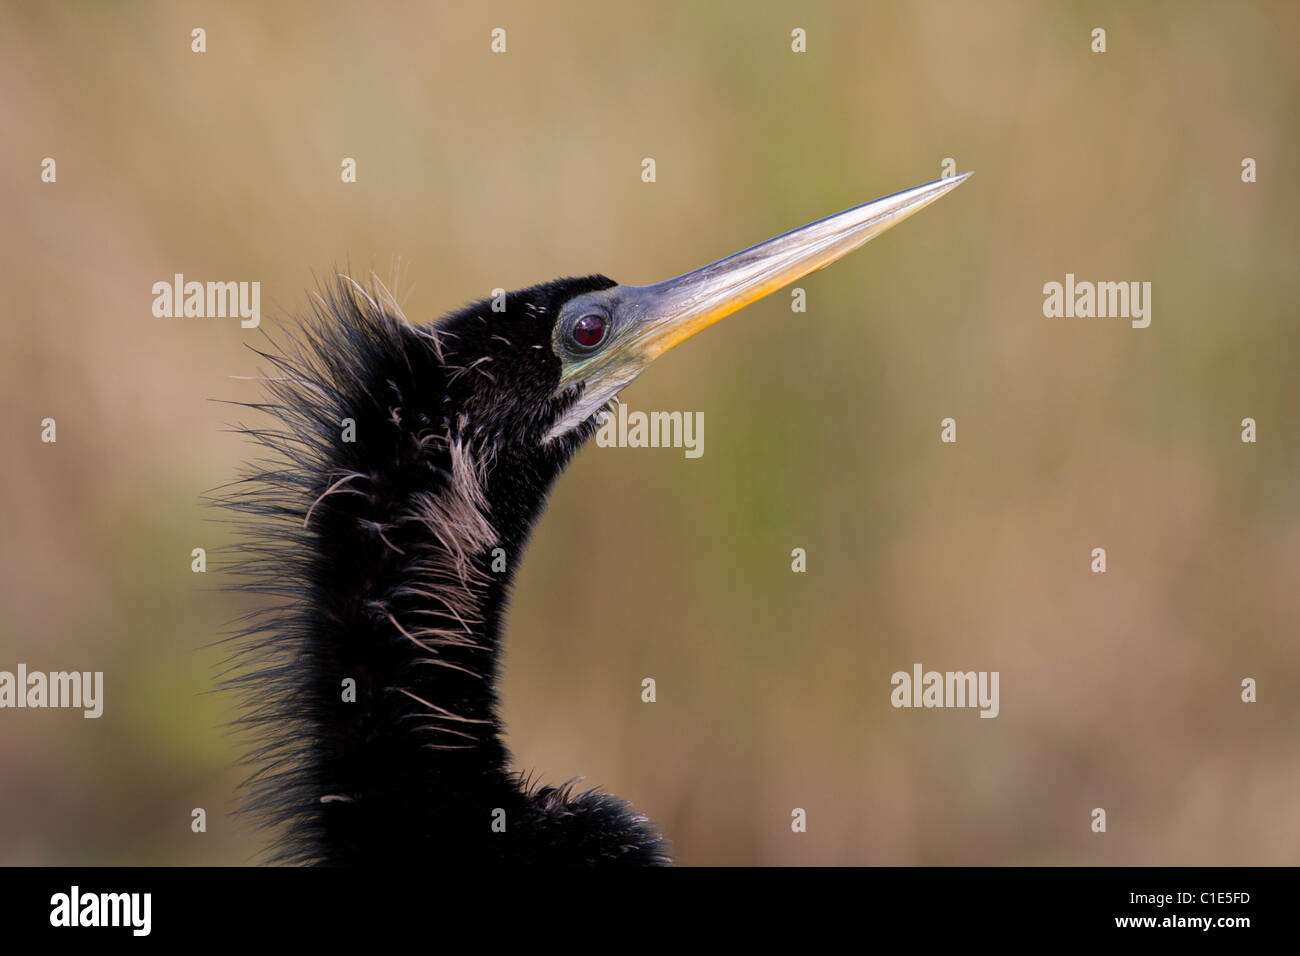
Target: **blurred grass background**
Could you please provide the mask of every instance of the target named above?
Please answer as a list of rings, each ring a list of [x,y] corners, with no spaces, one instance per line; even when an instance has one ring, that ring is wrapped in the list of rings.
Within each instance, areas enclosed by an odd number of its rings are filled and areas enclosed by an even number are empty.
[[[229,816],[240,772],[227,699],[209,693],[217,652],[204,649],[241,605],[189,570],[191,548],[229,542],[197,497],[230,477],[249,449],[221,428],[237,416],[210,398],[255,400],[257,364],[236,321],[154,319],[150,285],[171,278],[261,281],[265,328],[291,325],[317,275],[401,271],[407,315],[424,320],[491,291],[594,270],[634,284],[664,279],[841,208],[938,177],[944,156],[978,175],[954,194],[836,267],[806,279],[808,313],[792,315],[785,292],[753,307],[660,362],[623,395],[633,408],[703,410],[706,451],[586,449],[563,480],[533,542],[512,609],[503,692],[518,766],[607,787],[652,815],[687,864],[1016,863],[1232,864],[1300,862],[1297,425],[1297,192],[1300,16],[1294,3],[657,3],[645,4],[6,3],[0,7],[0,249],[7,303],[0,327],[4,505],[0,668],[105,670],[106,714],[95,722],[68,711],[0,712],[0,863],[244,863],[263,841]],[[889,675],[912,666],[1001,671],[1001,717],[891,709]],[[1043,318],[1043,282],[1079,279],[1152,281],[1153,324]],[[1088,573],[1091,548],[1108,548],[1109,573]],[[1259,680],[1259,704],[1238,702],[1243,676]],[[944,416],[958,419],[958,445],[937,441]],[[658,679],[659,703],[640,703],[641,677]],[[342,157],[357,158],[359,183],[339,183]],[[190,833],[190,808],[208,809],[208,833]],[[808,574],[790,573],[791,548],[808,549]],[[1259,421],[1259,444],[1239,442],[1244,416]],[[495,26],[508,30],[508,54],[487,52]],[[39,443],[43,417],[58,419],[58,444]],[[809,811],[808,833],[790,833],[791,807]],[[1088,832],[1095,806],[1109,811],[1107,835]],[[1259,183],[1240,182],[1242,157],[1258,160]],[[57,159],[58,184],[39,181],[44,156]],[[1108,30],[1108,53],[1089,52],[1095,26]],[[808,53],[790,53],[792,28],[807,30]],[[657,159],[658,182],[640,182],[642,157]],[[195,26],[206,28],[208,53],[189,52]]]

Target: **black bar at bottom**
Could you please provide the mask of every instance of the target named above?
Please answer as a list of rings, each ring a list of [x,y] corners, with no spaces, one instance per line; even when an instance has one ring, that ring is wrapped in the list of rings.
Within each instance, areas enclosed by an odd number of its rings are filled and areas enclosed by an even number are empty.
[[[457,947],[521,933],[535,945],[576,945],[601,926],[656,937],[675,924],[698,942],[700,933],[736,939],[784,931],[806,934],[812,946],[826,931],[839,930],[864,943],[879,939],[880,930],[904,931],[921,944],[947,939],[989,942],[1054,936],[1168,941],[1176,945],[1199,938],[1227,944],[1256,932],[1286,932],[1297,886],[1295,868],[1039,868],[677,869],[656,871],[534,870],[452,872],[413,858],[403,873],[275,868],[246,869],[0,868],[0,923],[7,943],[42,937],[41,942],[62,936],[82,946],[112,939],[132,945],[153,939],[179,943],[266,942],[339,944],[344,939],[394,940],[403,936],[441,946],[468,935]],[[534,935],[565,930],[566,937]]]

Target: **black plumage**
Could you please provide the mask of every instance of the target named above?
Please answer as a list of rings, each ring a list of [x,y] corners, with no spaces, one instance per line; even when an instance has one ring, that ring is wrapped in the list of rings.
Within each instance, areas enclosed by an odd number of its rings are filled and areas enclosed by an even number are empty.
[[[248,702],[247,722],[261,740],[255,756],[265,766],[251,783],[252,807],[269,823],[284,824],[279,857],[288,861],[380,865],[413,855],[453,862],[517,861],[666,863],[669,849],[649,820],[607,793],[530,786],[509,767],[495,695],[501,623],[514,570],[553,481],[596,425],[591,419],[549,443],[542,439],[575,396],[554,398],[561,371],[550,340],[560,304],[576,295],[614,285],[602,276],[550,282],[509,296],[506,312],[493,313],[489,300],[473,304],[428,330],[407,323],[378,286],[368,293],[344,278],[329,286],[296,345],[264,356],[275,368],[267,384],[279,429],[246,431],[273,455],[226,496],[223,503],[248,516],[245,585],[278,597],[239,637],[241,669],[230,680]],[[356,680],[355,701],[344,701],[344,679]],[[354,423],[355,441],[342,440],[347,419]]]

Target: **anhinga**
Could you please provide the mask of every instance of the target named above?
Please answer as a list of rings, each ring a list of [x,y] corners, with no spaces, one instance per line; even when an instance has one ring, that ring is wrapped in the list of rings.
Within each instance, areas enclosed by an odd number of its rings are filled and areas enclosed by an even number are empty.
[[[278,597],[238,634],[233,684],[245,702],[244,718],[257,738],[249,797],[265,822],[282,827],[277,859],[330,864],[391,864],[405,859],[466,865],[515,862],[666,864],[670,850],[652,822],[619,799],[599,792],[535,786],[510,768],[495,692],[508,590],[553,481],[598,426],[598,415],[654,358],[723,317],[854,250],[957,186],[967,175],[937,181],[841,212],[666,282],[626,287],[600,275],[560,279],[489,300],[470,305],[427,327],[411,325],[378,286],[373,295],[345,278],[328,286],[302,341],[263,356],[277,367],[267,379],[271,401],[257,406],[279,418],[278,429],[244,429],[273,455],[254,466],[223,501],[240,513],[250,538],[242,562],[249,587]]]

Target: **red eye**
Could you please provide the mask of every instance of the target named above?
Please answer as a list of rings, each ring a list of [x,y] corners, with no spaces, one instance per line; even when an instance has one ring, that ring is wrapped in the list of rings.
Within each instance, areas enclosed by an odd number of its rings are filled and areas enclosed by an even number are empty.
[[[572,336],[576,343],[585,348],[591,348],[599,344],[604,338],[606,329],[605,322],[603,318],[595,314],[587,314],[580,318],[574,325],[572,331]]]

